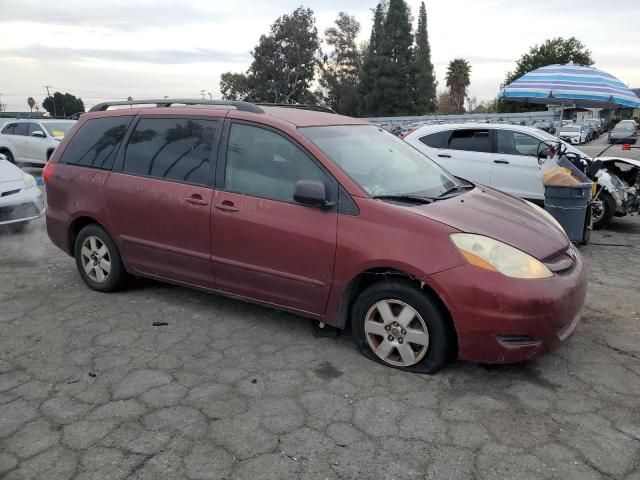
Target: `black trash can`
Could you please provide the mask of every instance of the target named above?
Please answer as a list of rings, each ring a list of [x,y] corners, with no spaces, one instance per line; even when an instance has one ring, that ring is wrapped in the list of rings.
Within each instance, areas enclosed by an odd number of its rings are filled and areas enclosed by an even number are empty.
[[[592,190],[592,183],[586,183],[578,186],[545,186],[545,194],[544,207],[563,227],[570,240],[579,243],[587,243],[590,235],[590,224],[591,218],[590,205]]]

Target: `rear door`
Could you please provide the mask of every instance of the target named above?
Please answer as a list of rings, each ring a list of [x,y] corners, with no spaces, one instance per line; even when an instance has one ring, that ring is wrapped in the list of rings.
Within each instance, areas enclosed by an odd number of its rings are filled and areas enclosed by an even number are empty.
[[[539,175],[540,166],[537,160],[537,151],[541,140],[531,135],[512,130],[495,129],[495,153],[493,153],[493,163],[491,173],[491,186],[498,189],[522,198],[538,200],[544,200],[544,190]]]
[[[336,249],[337,215],[336,208],[322,210],[301,205],[293,200],[294,185],[300,180],[323,181],[332,199],[337,199],[338,184],[308,152],[290,138],[270,128],[238,121],[227,121],[218,184],[214,198],[213,223],[224,234],[212,236],[212,250],[217,289],[232,294],[316,314],[324,314],[332,280]]]
[[[477,183],[489,185],[491,177],[491,164],[492,158],[491,154],[489,129],[458,129],[451,131],[447,141],[446,147],[438,151],[436,161],[453,174]]]
[[[179,116],[150,115],[140,117],[124,142],[115,168],[105,183],[104,192],[111,222],[117,235],[128,269],[144,275],[198,287],[213,288],[213,272],[210,257],[211,232],[210,209],[213,193],[211,188],[221,123],[219,119],[207,117],[202,118]]]

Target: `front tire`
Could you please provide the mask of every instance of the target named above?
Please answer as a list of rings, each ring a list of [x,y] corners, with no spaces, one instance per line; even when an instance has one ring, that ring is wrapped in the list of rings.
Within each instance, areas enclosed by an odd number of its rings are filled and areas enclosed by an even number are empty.
[[[117,246],[107,232],[100,225],[92,224],[83,228],[75,239],[74,252],[77,268],[83,280],[90,289],[103,292],[112,292],[121,289],[125,284],[127,277]]]
[[[615,201],[611,195],[611,194],[604,190],[602,190],[594,202],[592,213],[593,229],[602,229],[609,225],[614,215],[615,215],[616,207]]]
[[[15,164],[15,159],[11,152],[8,150],[1,150],[0,153],[3,154],[10,163]]]
[[[356,340],[362,353],[369,358],[390,367],[417,373],[435,373],[449,361],[454,341],[454,333],[447,318],[435,300],[408,282],[399,280],[384,280],[369,286],[357,298],[352,311],[352,326]]]

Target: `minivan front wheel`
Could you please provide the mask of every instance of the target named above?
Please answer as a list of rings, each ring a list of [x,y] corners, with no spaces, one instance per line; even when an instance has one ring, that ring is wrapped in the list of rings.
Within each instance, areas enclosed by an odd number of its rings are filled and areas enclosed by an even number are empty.
[[[78,270],[85,283],[92,289],[103,292],[109,292],[117,290],[123,286],[127,275],[124,269],[119,252],[114,242],[103,228],[95,224],[91,224],[81,230],[75,240],[74,253]]]
[[[355,336],[362,352],[368,357],[388,366],[414,372],[425,373],[434,373],[448,362],[452,341],[448,321],[437,303],[427,295],[408,282],[394,280],[377,282],[363,291],[356,300],[353,309],[352,325]]]

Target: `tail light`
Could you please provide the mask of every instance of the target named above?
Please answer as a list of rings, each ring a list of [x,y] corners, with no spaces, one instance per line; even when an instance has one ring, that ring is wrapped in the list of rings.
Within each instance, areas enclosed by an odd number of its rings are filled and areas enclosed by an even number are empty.
[[[42,176],[44,183],[48,183],[49,180],[52,176],[54,172],[57,163],[47,162],[43,170],[42,175]]]

